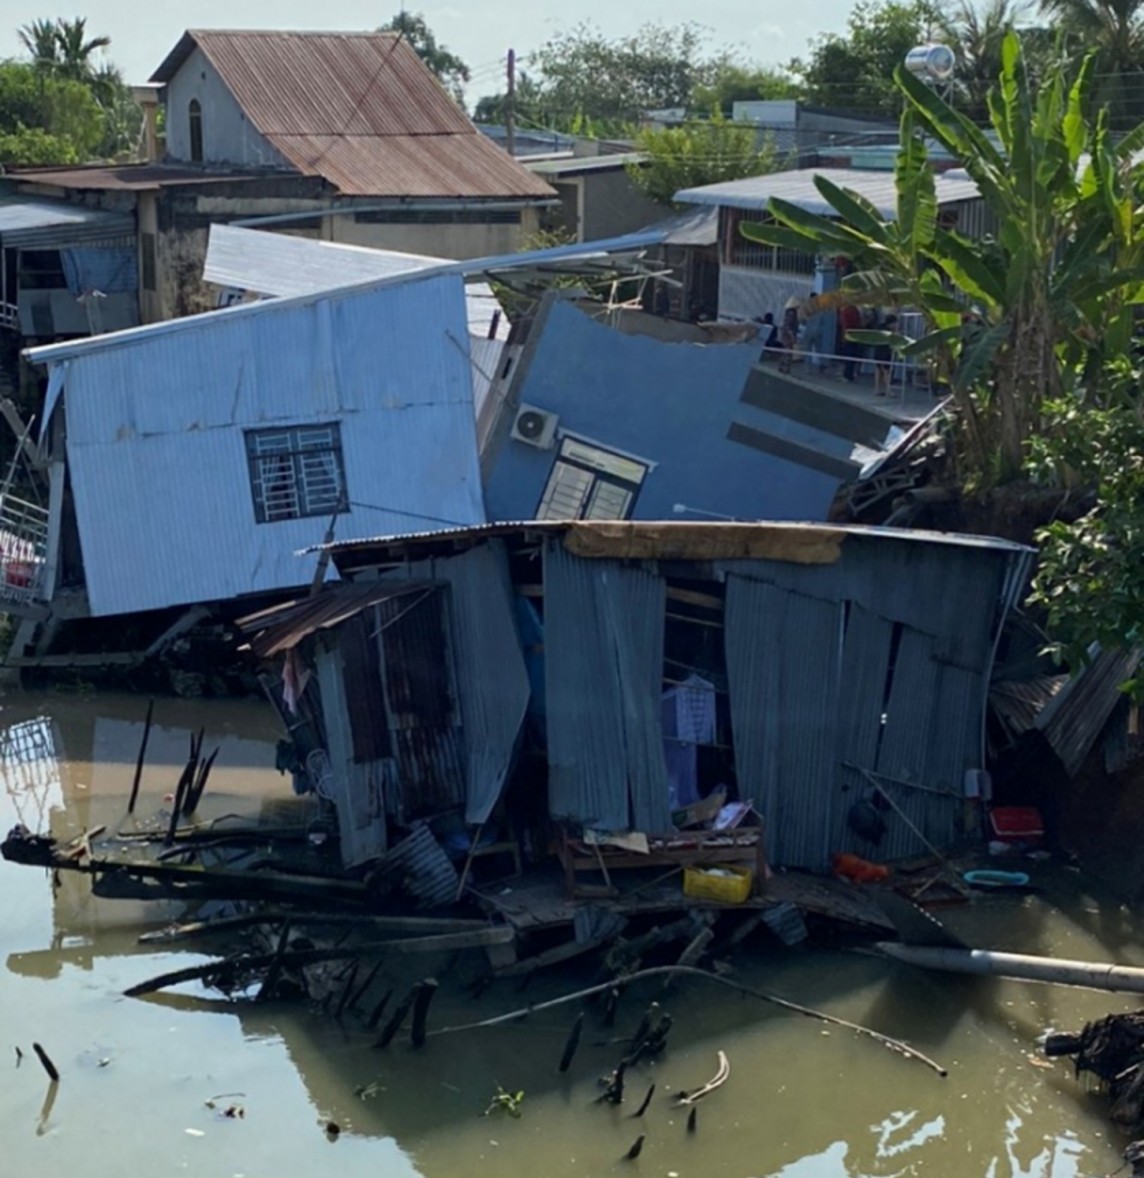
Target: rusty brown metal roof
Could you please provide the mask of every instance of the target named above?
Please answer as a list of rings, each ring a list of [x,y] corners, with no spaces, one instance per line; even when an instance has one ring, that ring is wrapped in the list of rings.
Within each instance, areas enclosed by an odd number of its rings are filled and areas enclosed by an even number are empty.
[[[323,176],[347,195],[489,199],[552,199],[554,191],[479,132],[404,38],[384,33],[324,33],[269,31],[189,30],[152,77],[152,82],[168,83],[195,47],[203,51],[252,124],[302,173]]]
[[[504,163],[509,157],[482,134],[481,133],[360,137],[266,135],[267,140],[303,173],[321,175],[345,194],[434,198],[457,198],[484,197],[548,199],[552,194],[546,183],[530,184],[517,177],[506,177]],[[521,169],[522,175],[533,176]]]
[[[10,170],[6,176],[12,180],[70,189],[145,191],[170,186],[246,181],[261,178],[256,174],[244,171],[206,171],[201,168],[177,167],[158,164],[125,164],[69,167],[50,167]]]
[[[423,593],[436,587],[433,582],[415,581],[377,581],[327,587],[318,594],[288,602],[239,619],[236,624],[240,630],[251,636],[250,647],[258,658],[270,658],[294,647],[306,637],[322,629],[331,628],[388,599],[414,593]]]

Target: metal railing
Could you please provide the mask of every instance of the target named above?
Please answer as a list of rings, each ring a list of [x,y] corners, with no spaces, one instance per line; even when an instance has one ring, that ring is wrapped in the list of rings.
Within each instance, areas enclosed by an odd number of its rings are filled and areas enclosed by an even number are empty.
[[[19,331],[19,315],[18,306],[0,302],[0,328],[4,328]]]
[[[27,603],[44,599],[44,577],[46,565],[49,514],[47,509],[8,494],[0,494],[0,600],[12,603]]]

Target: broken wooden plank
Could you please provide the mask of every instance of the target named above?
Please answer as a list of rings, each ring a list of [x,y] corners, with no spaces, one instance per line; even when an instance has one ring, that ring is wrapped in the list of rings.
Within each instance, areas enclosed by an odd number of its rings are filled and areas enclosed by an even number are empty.
[[[370,925],[375,931],[432,934],[478,931],[490,927],[487,921],[479,920],[413,916],[393,916],[362,913],[296,912],[279,909],[272,909],[216,919],[188,922],[143,934],[137,939],[141,944],[163,943],[191,938],[200,935],[231,931],[260,924],[278,924],[287,919],[294,925]]]
[[[498,978],[507,978],[523,976],[544,968],[570,960],[600,948],[620,935],[627,924],[626,919],[620,926],[612,929],[604,936],[590,939],[582,943],[570,941],[503,968],[494,971]]]

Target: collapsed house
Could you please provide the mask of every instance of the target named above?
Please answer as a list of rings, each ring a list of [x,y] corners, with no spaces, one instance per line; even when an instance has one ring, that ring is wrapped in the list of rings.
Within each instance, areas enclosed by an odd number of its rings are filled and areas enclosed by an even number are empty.
[[[298,588],[318,575],[314,562],[298,561],[296,551],[319,542],[328,531],[346,539],[417,526],[425,520],[462,525],[484,521],[476,448],[463,283],[457,275],[400,276],[363,290],[265,302],[35,350],[29,357],[48,366],[49,379],[38,444],[24,441],[49,481],[48,503],[21,533],[18,520],[3,532],[5,606],[24,619],[10,662],[43,656],[63,621],[174,610],[168,621],[177,628],[194,607]]]
[[[1005,541],[919,532],[787,524],[578,522],[495,524],[414,536],[336,543],[331,554],[346,583],[244,620],[253,651],[272,669],[265,681],[293,741],[299,788],[313,788],[337,808],[343,865],[354,868],[380,858],[412,822],[426,820],[440,837],[471,845],[465,826],[542,851],[555,844],[570,871],[614,845],[669,861],[679,812],[713,796],[761,815],[769,862],[818,870],[838,851],[871,851],[848,819],[875,780],[895,801],[876,854],[890,859],[949,844],[963,829],[966,774],[984,767],[984,712],[995,643],[1028,574],[1031,550]]]

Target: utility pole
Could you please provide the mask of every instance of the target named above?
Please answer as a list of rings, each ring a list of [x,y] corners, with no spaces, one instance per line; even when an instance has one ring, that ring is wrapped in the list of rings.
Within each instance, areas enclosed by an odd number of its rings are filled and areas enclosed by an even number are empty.
[[[507,54],[507,83],[505,108],[506,148],[510,156],[514,155],[515,137],[515,51],[510,47]]]

